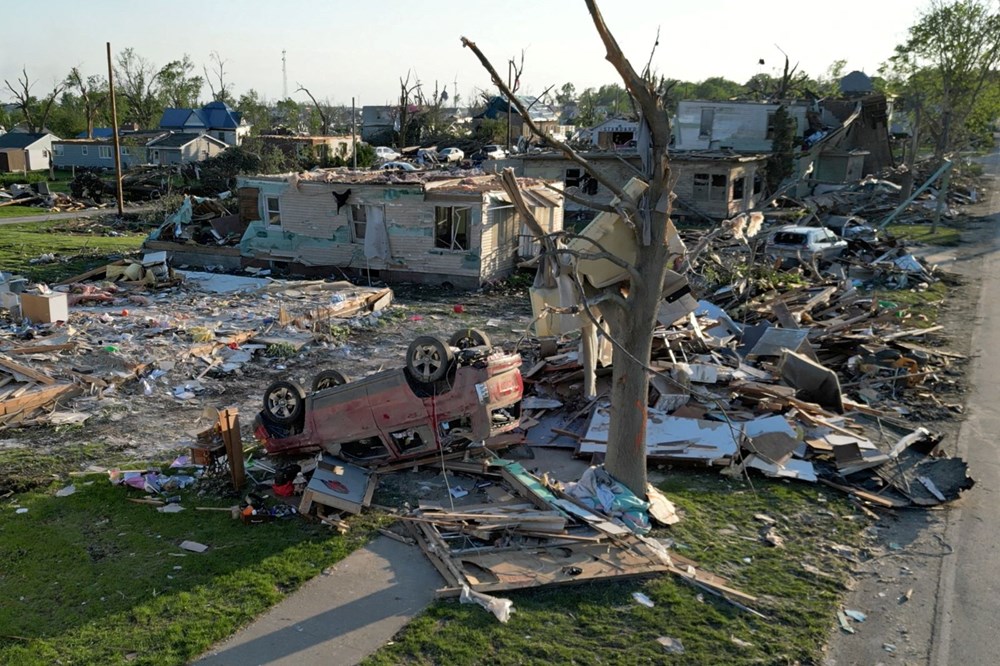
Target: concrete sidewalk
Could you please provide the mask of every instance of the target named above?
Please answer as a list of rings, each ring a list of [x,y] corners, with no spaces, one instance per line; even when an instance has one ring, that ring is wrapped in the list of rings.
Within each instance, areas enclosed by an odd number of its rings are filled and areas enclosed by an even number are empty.
[[[253,665],[324,666],[356,664],[380,648],[433,600],[435,591],[445,583],[418,547],[401,543],[386,537],[378,537],[366,547],[355,552],[334,566],[330,573],[313,579],[244,629],[214,648],[194,664],[204,666],[249,666]]]

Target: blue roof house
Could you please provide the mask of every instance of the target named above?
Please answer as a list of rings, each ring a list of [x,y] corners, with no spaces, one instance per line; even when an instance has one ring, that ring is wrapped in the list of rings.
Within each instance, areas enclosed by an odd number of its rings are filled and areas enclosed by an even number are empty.
[[[165,130],[179,131],[187,133],[204,133],[231,146],[240,145],[244,137],[250,134],[250,126],[242,116],[241,112],[235,111],[223,102],[215,101],[199,109],[187,109],[169,108],[165,109],[160,121],[159,128]]]

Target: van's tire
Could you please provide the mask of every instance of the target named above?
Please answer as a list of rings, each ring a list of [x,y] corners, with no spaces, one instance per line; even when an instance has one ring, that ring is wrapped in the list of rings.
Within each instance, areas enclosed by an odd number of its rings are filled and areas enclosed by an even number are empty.
[[[346,384],[350,382],[349,377],[338,371],[330,369],[322,371],[315,376],[312,383],[312,391],[315,392],[329,388]]]
[[[269,385],[264,394],[263,403],[263,411],[267,418],[277,424],[284,426],[290,426],[299,422],[304,416],[306,395],[304,390],[297,382],[285,380],[278,380]]]
[[[406,356],[406,369],[415,379],[423,383],[432,383],[444,378],[447,374],[454,358],[450,345],[435,337],[429,336],[420,336],[413,341],[408,348]]]
[[[488,335],[479,329],[467,328],[455,332],[449,339],[449,345],[463,350],[472,347],[482,346],[491,347],[491,341]]]

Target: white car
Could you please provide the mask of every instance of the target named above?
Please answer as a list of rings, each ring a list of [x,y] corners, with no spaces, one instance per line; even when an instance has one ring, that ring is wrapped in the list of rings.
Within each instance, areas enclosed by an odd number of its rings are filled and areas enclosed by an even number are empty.
[[[422,170],[409,162],[391,161],[385,163],[379,167],[381,170],[394,171],[401,171],[410,172],[418,171]]]
[[[498,160],[505,158],[507,154],[505,150],[502,146],[495,144],[484,145],[481,151],[485,158]]]
[[[789,260],[795,260],[808,262],[814,259],[818,261],[828,261],[841,255],[848,246],[848,242],[838,236],[832,231],[824,227],[783,226],[771,233],[766,240],[765,251],[768,256]]]
[[[438,154],[438,156],[441,161],[449,163],[454,162],[459,162],[463,160],[465,156],[464,152],[457,148],[451,147],[441,150]]]
[[[398,159],[402,155],[390,147],[382,146],[375,147],[375,154],[378,159],[384,161],[389,161]]]

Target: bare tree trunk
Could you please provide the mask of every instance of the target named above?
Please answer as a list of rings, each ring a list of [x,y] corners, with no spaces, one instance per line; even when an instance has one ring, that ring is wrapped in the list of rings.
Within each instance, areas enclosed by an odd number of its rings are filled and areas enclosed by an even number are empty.
[[[606,58],[616,69],[639,110],[641,122],[648,131],[649,145],[638,146],[641,154],[649,156],[643,167],[649,188],[638,201],[566,144],[544,134],[532,121],[528,112],[475,43],[463,37],[463,44],[473,51],[490,74],[494,83],[516,108],[525,122],[537,136],[546,138],[617,196],[622,203],[616,211],[627,218],[634,230],[637,246],[635,264],[630,266],[617,257],[604,257],[627,267],[630,278],[626,284],[605,288],[597,299],[609,306],[601,306],[614,343],[611,406],[606,466],[608,471],[639,497],[646,495],[646,435],[649,376],[648,366],[657,313],[661,299],[663,282],[670,258],[668,242],[669,218],[672,208],[668,151],[670,136],[669,118],[649,73],[637,74],[606,25],[594,0],[587,0],[586,4],[606,50]],[[584,317],[596,317],[588,304]]]

